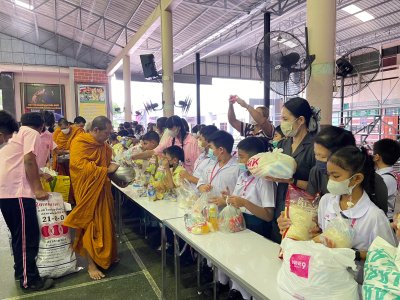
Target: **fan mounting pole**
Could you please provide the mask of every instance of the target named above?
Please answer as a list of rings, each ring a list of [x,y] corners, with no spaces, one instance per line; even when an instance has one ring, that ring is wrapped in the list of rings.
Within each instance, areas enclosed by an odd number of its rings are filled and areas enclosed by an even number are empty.
[[[196,91],[197,117],[197,124],[201,124],[201,119],[200,102],[200,53],[196,53]]]
[[[269,39],[268,35],[270,32],[270,22],[271,16],[270,12],[265,12],[264,15],[264,67],[263,71],[264,83],[264,103],[265,107],[269,110],[270,104],[270,37]]]
[[[340,100],[341,98],[340,107],[341,111],[340,112],[340,122],[341,120],[340,126],[344,128],[345,124],[344,126],[344,86],[345,78],[343,75],[341,78],[341,95]]]

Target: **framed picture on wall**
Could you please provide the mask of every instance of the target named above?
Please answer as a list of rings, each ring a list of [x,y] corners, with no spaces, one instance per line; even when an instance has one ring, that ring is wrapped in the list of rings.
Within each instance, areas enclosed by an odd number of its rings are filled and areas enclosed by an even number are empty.
[[[30,83],[20,83],[21,93],[21,101],[23,104],[23,113],[30,112],[40,112],[46,110],[51,111],[61,116],[64,116],[65,108],[65,85],[52,84]]]
[[[96,84],[76,83],[76,97],[77,101],[78,115],[82,116],[88,121],[92,120],[98,116],[108,116],[108,86],[105,84]]]

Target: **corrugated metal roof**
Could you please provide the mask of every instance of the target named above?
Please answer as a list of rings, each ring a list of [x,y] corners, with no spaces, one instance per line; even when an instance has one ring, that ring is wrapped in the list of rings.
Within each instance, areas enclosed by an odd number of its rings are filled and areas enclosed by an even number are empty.
[[[0,32],[22,39],[43,47],[47,47],[61,54],[71,56],[86,63],[96,63],[95,67],[103,68],[117,55],[156,7],[160,1],[153,0],[35,0],[33,12],[15,5],[13,0],[2,0],[2,8],[0,15]],[[234,55],[251,56],[262,35],[263,10],[255,12],[251,10],[262,5],[275,12],[272,16],[272,29],[287,30],[301,36],[305,25],[305,0],[222,0],[208,1],[184,0],[173,12],[174,55],[175,59],[189,50],[198,51],[205,57],[208,53],[215,55]],[[400,0],[337,0],[339,8],[337,14],[337,42],[339,51],[353,46],[397,39],[400,37]],[[140,69],[139,54],[154,53],[158,64],[161,62],[161,38],[160,29],[157,29],[131,58],[134,71]],[[376,19],[364,23],[355,17],[340,9],[352,3],[372,14]],[[176,63],[177,67],[181,67],[194,61],[194,51]],[[227,26],[242,17],[246,19],[204,43],[201,42],[214,35]],[[96,59],[89,59],[90,52],[97,54]],[[280,3],[282,11],[277,11]]]

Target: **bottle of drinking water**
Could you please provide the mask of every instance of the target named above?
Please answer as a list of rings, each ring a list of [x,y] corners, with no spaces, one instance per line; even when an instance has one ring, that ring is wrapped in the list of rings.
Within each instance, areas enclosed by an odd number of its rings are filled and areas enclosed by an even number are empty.
[[[151,201],[155,201],[156,199],[156,191],[154,187],[152,186],[154,185],[149,184],[148,187],[147,191],[148,199]]]

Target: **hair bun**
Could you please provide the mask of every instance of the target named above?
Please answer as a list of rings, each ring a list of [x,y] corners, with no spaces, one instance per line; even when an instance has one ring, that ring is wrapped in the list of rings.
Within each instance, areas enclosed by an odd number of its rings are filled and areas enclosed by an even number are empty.
[[[317,107],[311,106],[312,115],[311,116],[309,124],[308,129],[310,132],[314,132],[318,131],[321,118],[321,109]]]

